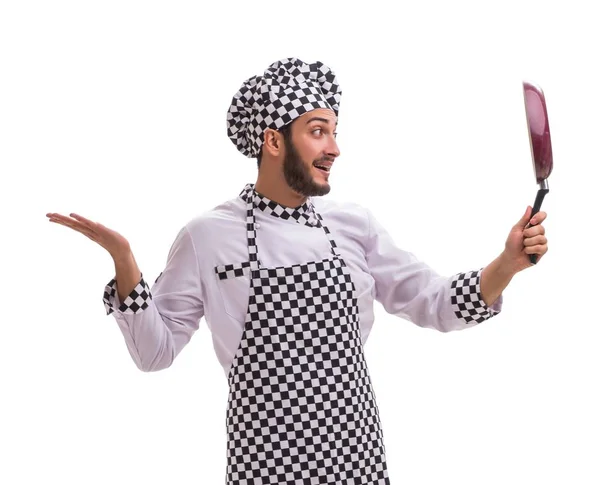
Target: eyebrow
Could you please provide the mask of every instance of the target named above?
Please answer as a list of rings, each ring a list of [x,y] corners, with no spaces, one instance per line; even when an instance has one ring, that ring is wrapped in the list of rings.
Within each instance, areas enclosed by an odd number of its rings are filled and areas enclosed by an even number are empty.
[[[318,121],[323,122],[327,124],[329,123],[329,120],[328,120],[324,118],[318,117],[315,117],[311,118],[305,123],[308,124],[314,121]],[[336,125],[337,127],[337,123],[336,121]]]

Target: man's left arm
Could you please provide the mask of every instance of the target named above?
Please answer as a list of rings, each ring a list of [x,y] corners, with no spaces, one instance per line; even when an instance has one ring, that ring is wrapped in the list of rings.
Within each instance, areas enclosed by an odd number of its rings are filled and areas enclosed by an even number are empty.
[[[502,293],[516,273],[532,265],[529,259],[529,254],[538,254],[538,262],[547,250],[547,243],[541,223],[547,215],[541,211],[531,221],[532,227],[527,227],[531,212],[529,206],[526,213],[511,230],[501,255],[485,267],[456,274],[450,277],[442,276],[412,254],[399,248],[387,232],[369,212],[369,231],[365,249],[369,271],[375,282],[375,297],[383,306],[387,312],[405,319],[423,327],[433,328],[444,332],[468,328],[483,322],[499,313],[503,302]]]

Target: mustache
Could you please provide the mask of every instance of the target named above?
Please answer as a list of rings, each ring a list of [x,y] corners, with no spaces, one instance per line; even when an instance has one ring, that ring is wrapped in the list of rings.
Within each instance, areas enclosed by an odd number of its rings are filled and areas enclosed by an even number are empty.
[[[324,162],[326,161],[334,163],[335,158],[328,156],[324,156],[320,158],[313,161],[315,162],[312,163]]]

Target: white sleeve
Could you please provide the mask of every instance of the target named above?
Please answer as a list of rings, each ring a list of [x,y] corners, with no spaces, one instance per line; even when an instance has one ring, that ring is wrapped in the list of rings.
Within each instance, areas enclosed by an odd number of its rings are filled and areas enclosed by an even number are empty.
[[[112,314],[116,320],[122,333],[131,356],[138,368],[144,372],[156,371],[168,368],[199,327],[199,323],[204,314],[204,308],[197,257],[192,238],[186,227],[180,230],[170,250],[166,266],[155,282],[151,290],[141,274],[139,283],[123,302],[119,301],[114,277],[105,287],[103,300],[107,314]]]
[[[502,310],[502,294],[492,306],[488,307],[483,300],[480,289],[480,280],[482,268],[453,275],[449,277],[441,276],[411,253],[397,247],[390,235],[367,209],[369,228],[366,249],[367,262],[371,274],[375,281],[376,300],[381,303],[387,312],[412,322],[422,327],[432,328],[444,332],[469,328],[491,318]]]

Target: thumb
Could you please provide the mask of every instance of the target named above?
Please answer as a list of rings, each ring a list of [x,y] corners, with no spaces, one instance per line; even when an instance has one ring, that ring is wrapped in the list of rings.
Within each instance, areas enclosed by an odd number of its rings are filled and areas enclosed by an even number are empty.
[[[531,206],[527,206],[527,208],[524,214],[516,225],[516,226],[521,228],[525,228],[529,222],[533,210]]]

